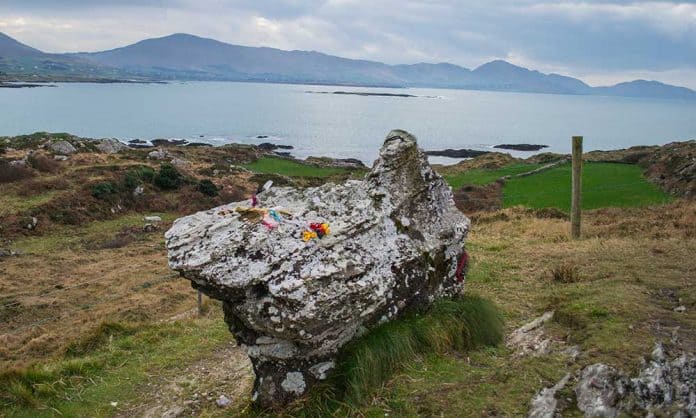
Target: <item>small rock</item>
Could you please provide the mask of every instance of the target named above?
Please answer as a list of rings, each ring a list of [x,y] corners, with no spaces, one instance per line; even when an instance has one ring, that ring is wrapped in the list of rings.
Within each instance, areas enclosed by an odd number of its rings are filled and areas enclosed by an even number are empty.
[[[143,231],[147,233],[154,232],[158,230],[159,230],[159,226],[155,224],[147,223],[143,226]]]
[[[232,401],[227,397],[223,394],[216,400],[216,403],[219,407],[224,408],[230,405]]]
[[[163,160],[168,158],[169,157],[169,153],[168,152],[164,150],[159,149],[157,150],[151,151],[147,156],[148,159],[159,160]]]
[[[161,417],[164,418],[177,418],[183,415],[184,411],[184,408],[179,406],[175,406],[163,413]]]
[[[110,401],[110,406],[115,407],[116,407],[118,406],[118,402],[114,401],[112,401],[111,403]]]
[[[65,155],[54,155],[54,160],[61,161],[65,161],[69,159],[69,157]]]
[[[144,219],[145,222],[152,223],[158,223],[162,222],[162,218],[159,216],[145,216]]]
[[[529,414],[529,418],[553,418],[555,415],[557,404],[556,393],[565,387],[570,378],[570,374],[566,374],[557,384],[549,388],[542,389],[533,399],[531,408]]]
[[[133,196],[140,196],[144,194],[144,188],[141,184],[140,186],[137,186],[133,191]]]
[[[185,167],[190,165],[190,162],[183,159],[178,158],[174,158],[169,162],[173,165],[180,168]]]
[[[16,160],[9,162],[9,165],[13,167],[27,167],[27,161],[24,159],[20,160]]]
[[[678,313],[684,313],[686,311],[686,307],[683,305],[681,305],[675,308],[674,307],[674,311]]]

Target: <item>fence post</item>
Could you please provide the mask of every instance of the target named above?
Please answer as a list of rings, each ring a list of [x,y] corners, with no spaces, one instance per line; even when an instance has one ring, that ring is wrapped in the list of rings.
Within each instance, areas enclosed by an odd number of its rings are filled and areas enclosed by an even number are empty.
[[[581,235],[581,205],[582,183],[582,148],[583,136],[572,136],[572,188],[571,211],[571,237],[574,239],[579,239]]]
[[[202,292],[199,290],[197,294],[197,303],[198,315],[201,316],[203,315],[202,300]]]

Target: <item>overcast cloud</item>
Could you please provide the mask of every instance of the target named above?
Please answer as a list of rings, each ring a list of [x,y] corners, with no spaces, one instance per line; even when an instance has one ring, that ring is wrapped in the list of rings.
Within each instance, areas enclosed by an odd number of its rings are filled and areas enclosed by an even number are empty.
[[[696,2],[587,1],[476,0],[472,1],[438,0],[171,0],[0,0],[0,31],[47,52],[95,51],[122,46],[146,38],[184,32],[237,44],[320,51],[345,57],[377,60],[391,63],[450,62],[472,68],[497,58],[546,72],[558,72],[578,77],[595,85],[641,78],[655,79],[696,88]]]

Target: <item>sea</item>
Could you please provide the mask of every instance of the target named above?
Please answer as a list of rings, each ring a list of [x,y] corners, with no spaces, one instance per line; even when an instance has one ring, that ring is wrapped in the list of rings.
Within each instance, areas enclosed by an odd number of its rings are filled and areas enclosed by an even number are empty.
[[[0,89],[0,136],[25,134],[39,131],[66,132],[85,137],[150,140],[159,138],[178,139],[214,144],[271,142],[295,147],[290,151],[295,157],[320,156],[359,159],[368,164],[374,160],[383,141],[391,129],[404,129],[416,135],[421,147],[427,150],[460,149],[493,150],[494,145],[529,143],[549,146],[544,151],[569,153],[572,135],[583,135],[585,151],[623,148],[635,145],[649,145],[696,138],[696,101],[659,99],[493,92],[439,89],[403,89],[223,82],[171,82],[160,84],[136,84],[56,83],[52,87]],[[316,94],[335,91],[401,94],[416,96],[408,97]],[[430,157],[434,163],[457,163],[457,159]],[[526,157],[535,153],[507,151],[518,157]]]

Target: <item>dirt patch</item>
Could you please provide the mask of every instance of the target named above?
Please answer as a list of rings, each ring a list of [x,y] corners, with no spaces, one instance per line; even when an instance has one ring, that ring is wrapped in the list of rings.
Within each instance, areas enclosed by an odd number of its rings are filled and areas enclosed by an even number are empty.
[[[253,381],[253,373],[251,364],[244,350],[234,343],[229,343],[209,356],[192,364],[170,376],[156,376],[141,388],[143,402],[125,406],[118,409],[117,417],[126,417],[137,416],[150,418],[206,415],[205,411],[227,409],[227,413],[238,412],[249,402]],[[223,399],[228,399],[230,403],[222,406],[218,405],[218,400],[222,404],[226,403]]]

